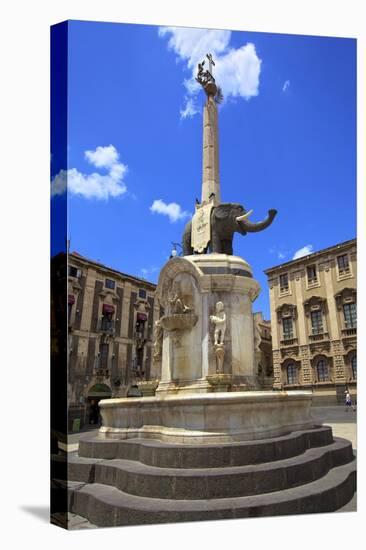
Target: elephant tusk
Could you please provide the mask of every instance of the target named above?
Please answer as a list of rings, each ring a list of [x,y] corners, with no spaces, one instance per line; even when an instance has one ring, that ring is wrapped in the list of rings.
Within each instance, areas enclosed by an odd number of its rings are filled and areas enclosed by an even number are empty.
[[[236,217],[236,221],[239,222],[244,220],[248,217],[253,213],[253,210],[251,210],[241,216]]]

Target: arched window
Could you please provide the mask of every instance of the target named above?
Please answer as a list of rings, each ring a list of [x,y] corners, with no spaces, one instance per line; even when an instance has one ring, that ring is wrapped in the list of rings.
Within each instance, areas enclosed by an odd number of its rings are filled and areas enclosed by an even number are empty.
[[[356,354],[352,357],[351,364],[352,372],[352,376],[354,380],[357,380],[357,356]]]
[[[329,379],[329,371],[327,362],[323,359],[320,359],[317,363],[317,377],[319,382],[328,381]]]
[[[294,363],[290,363],[287,367],[287,383],[290,384],[296,384],[297,382],[297,369]]]

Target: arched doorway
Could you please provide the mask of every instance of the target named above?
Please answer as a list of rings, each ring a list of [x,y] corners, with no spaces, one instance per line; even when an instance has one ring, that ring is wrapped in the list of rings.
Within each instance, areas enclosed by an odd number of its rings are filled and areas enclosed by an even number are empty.
[[[87,399],[86,424],[97,427],[101,425],[101,418],[99,410],[99,401],[102,399],[106,399],[111,398],[112,393],[110,387],[105,384],[101,383],[97,383],[90,388],[88,392]]]

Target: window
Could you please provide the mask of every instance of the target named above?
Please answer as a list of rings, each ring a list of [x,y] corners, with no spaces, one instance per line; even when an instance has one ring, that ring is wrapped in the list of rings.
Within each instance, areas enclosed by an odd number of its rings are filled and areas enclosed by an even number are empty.
[[[324,359],[322,359],[317,362],[317,377],[319,382],[329,381],[329,371],[327,363]]]
[[[136,337],[139,339],[143,339],[145,336],[145,324],[147,320],[147,315],[142,313],[138,313],[137,316],[135,328]]]
[[[297,370],[296,366],[292,363],[287,366],[287,383],[290,384],[296,384],[297,382]]]
[[[311,316],[312,334],[315,335],[323,333],[323,327],[322,312],[319,310],[311,312]]]
[[[111,289],[115,289],[115,281],[114,281],[110,279],[105,279],[105,287]]]
[[[109,344],[103,343],[104,344],[100,344],[100,349],[99,347],[100,355],[99,368],[103,369],[107,369],[108,365],[108,364]]]
[[[316,266],[314,265],[307,267],[307,276],[308,284],[313,284],[317,282],[317,277]]]
[[[114,322],[112,318],[112,314],[107,314],[103,316],[101,320],[100,327],[101,331],[106,332],[112,333],[114,328]]]
[[[340,275],[350,273],[350,268],[349,264],[348,255],[337,256],[338,270]]]
[[[352,374],[352,378],[355,380],[357,380],[357,355],[355,354],[352,358],[351,362]]]
[[[81,276],[81,270],[76,268],[76,267],[69,265],[68,269],[68,273],[70,277],[80,278]]]
[[[291,339],[293,338],[293,326],[292,319],[290,318],[285,318],[282,320],[283,326],[283,336],[284,340]]]
[[[142,289],[139,289],[139,294],[138,292],[139,298],[146,299],[146,290]]]
[[[356,303],[352,303],[348,304],[344,304],[343,307],[345,321],[345,325],[347,329],[353,329],[357,327],[357,312]]]
[[[104,332],[113,333],[114,325],[113,317],[114,315],[114,306],[109,304],[103,304],[102,313],[102,317],[100,325],[100,329]]]
[[[288,274],[283,274],[279,276],[280,288],[280,292],[283,292],[288,291],[289,287],[288,282]]]

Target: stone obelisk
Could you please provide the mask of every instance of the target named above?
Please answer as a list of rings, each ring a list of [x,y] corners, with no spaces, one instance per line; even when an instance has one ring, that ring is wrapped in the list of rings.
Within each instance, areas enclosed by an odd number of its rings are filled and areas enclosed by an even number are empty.
[[[212,73],[212,66],[215,64],[210,53],[206,55],[209,62],[209,70],[204,70],[205,59],[199,66],[197,81],[201,84],[205,91],[207,96],[207,100],[204,106],[203,123],[203,154],[202,177],[202,188],[201,205],[209,203],[216,205],[221,202],[220,193],[219,164],[218,143],[218,118],[216,100],[219,91]]]

